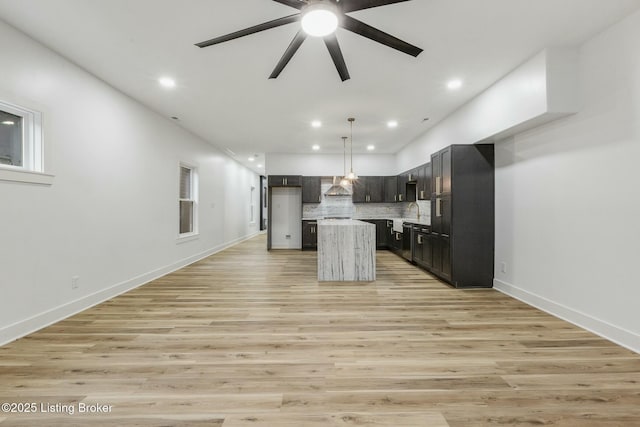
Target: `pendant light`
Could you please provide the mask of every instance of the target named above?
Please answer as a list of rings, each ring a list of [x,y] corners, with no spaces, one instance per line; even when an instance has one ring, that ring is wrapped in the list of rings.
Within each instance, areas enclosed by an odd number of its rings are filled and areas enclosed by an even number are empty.
[[[351,185],[351,181],[348,180],[346,176],[346,141],[348,137],[342,137],[343,143],[343,169],[344,175],[337,184],[337,178],[338,177],[334,176],[332,185],[326,193],[325,191],[325,196],[351,196],[351,193],[348,187]]]
[[[340,182],[340,185],[345,186],[349,184],[350,182],[347,176],[346,169],[346,141],[348,137],[344,136],[342,137],[341,137],[343,141],[343,177]]]
[[[353,171],[353,123],[355,120],[355,118],[349,118],[347,119],[350,124],[350,133],[351,137],[350,148],[351,152],[350,157],[350,171],[346,178],[351,181],[359,179],[358,178],[358,177]]]

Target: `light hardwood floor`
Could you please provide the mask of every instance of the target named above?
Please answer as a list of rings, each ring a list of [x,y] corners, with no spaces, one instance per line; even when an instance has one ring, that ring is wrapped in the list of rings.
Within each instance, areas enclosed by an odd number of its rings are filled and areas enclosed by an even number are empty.
[[[0,414],[0,426],[255,426],[259,427],[346,426],[535,426],[640,426],[640,356],[493,290],[454,290],[389,252],[378,252],[378,280],[374,283],[317,283],[315,252],[266,251],[265,236],[259,236],[24,338],[0,348],[0,401],[45,404],[71,404],[76,413]],[[78,414],[78,402],[113,405],[109,414]]]

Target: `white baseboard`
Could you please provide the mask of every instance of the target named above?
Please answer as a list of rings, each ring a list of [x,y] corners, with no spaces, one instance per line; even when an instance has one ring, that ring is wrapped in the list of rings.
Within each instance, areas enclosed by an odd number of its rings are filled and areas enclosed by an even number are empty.
[[[122,294],[207,257],[251,238],[260,233],[256,232],[249,235],[241,237],[217,246],[195,255],[186,258],[161,268],[148,272],[81,298],[64,304],[32,317],[7,326],[0,329],[0,346],[4,345],[71,316],[103,302],[114,297]]]
[[[503,293],[557,317],[567,321],[596,334],[602,337],[637,353],[640,353],[640,335],[614,325],[584,313],[535,294],[503,281],[494,278],[494,288]]]

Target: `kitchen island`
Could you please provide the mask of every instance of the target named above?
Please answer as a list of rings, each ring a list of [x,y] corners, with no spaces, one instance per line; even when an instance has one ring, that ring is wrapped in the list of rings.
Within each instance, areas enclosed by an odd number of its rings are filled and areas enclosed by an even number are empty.
[[[374,224],[356,220],[341,220],[318,220],[318,281],[374,281],[376,277],[376,228]]]

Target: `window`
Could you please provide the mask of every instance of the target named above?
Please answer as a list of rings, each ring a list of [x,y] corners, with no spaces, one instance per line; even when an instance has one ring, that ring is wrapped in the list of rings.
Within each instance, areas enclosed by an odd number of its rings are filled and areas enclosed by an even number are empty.
[[[179,194],[179,235],[182,236],[197,233],[196,221],[197,177],[195,168],[180,164],[180,171]]]
[[[250,209],[250,222],[251,224],[255,223],[255,187],[251,185],[250,194],[250,199],[249,203]]]
[[[0,168],[15,170],[43,172],[42,147],[42,122],[41,113],[1,101],[0,102]]]

